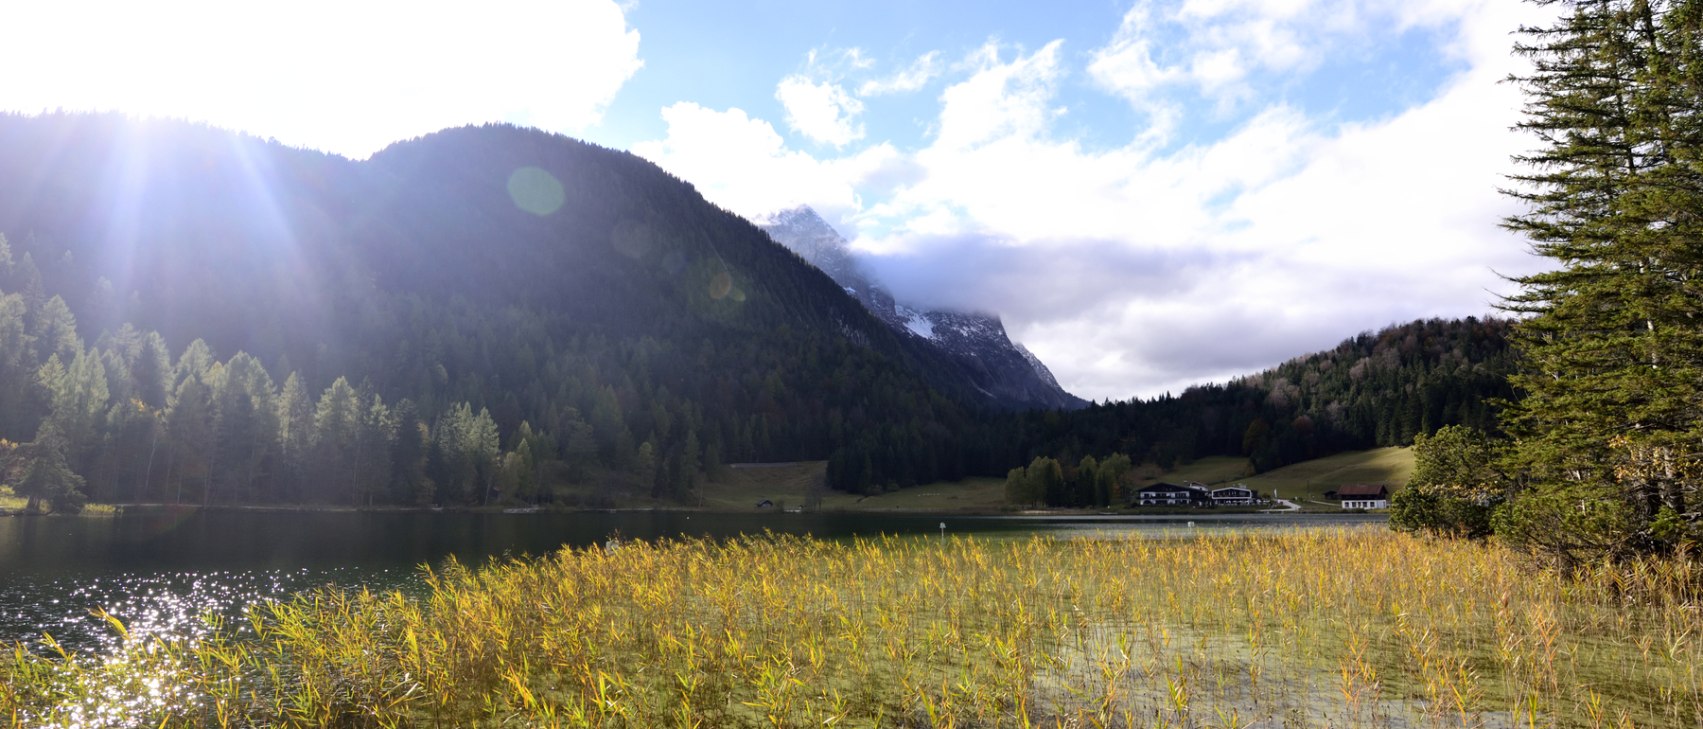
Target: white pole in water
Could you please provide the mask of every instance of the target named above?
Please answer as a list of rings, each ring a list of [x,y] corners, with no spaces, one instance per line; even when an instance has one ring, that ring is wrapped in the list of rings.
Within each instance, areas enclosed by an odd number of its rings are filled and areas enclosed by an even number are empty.
[[[946,522],[940,522],[939,524],[941,543],[944,544],[944,540],[946,527]]]

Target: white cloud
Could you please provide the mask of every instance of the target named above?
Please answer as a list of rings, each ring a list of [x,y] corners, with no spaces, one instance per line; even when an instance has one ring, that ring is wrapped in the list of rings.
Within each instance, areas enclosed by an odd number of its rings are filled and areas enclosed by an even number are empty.
[[[876,145],[848,157],[821,161],[803,152],[787,148],[784,140],[771,124],[736,108],[718,112],[687,101],[666,107],[661,113],[669,131],[664,139],[637,144],[631,150],[693,184],[708,200],[751,219],[787,207],[808,203],[832,221],[861,207],[858,188],[907,180],[906,163],[891,145]]]
[[[1143,106],[1153,103],[1149,94],[1158,87],[1174,82],[1184,75],[1178,68],[1161,66],[1156,58],[1152,34],[1151,10],[1146,2],[1137,2],[1123,17],[1119,29],[1110,43],[1094,52],[1088,71],[1095,80],[1107,88],[1124,95],[1133,103]]]
[[[1419,317],[1485,314],[1506,284],[1496,273],[1522,273],[1541,263],[1497,224],[1512,208],[1497,192],[1511,155],[1529,145],[1507,129],[1519,115],[1518,89],[1499,81],[1517,69],[1507,33],[1532,17],[1530,7],[1501,0],[1363,1],[1222,0],[1169,6],[1165,22],[1184,29],[1183,46],[1149,32],[1137,7],[1108,46],[1082,54],[1086,72],[1104,88],[1152,101],[1155,114],[1181,101],[1169,94],[1178,84],[1229,96],[1245,107],[1216,138],[1177,147],[1132,130],[1128,145],[1092,146],[1069,135],[1060,98],[1070,62],[1058,41],[1031,52],[989,42],[954,69],[926,145],[903,151],[886,144],[822,159],[788,148],[767,124],[738,112],[697,111],[717,118],[669,118],[670,136],[645,153],[739,212],[755,215],[800,202],[823,206],[901,298],[930,305],[995,311],[1013,335],[1044,359],[1068,390],[1095,399],[1150,395],[1257,371],[1293,356],[1325,348],[1357,332]],[[1447,66],[1461,69],[1411,108],[1348,124],[1252,91],[1260,74],[1297,73],[1364,40],[1343,31],[1376,20],[1431,28]],[[1306,24],[1336,12],[1321,30]]]
[[[0,5],[0,25],[10,32],[0,48],[0,108],[28,113],[50,110],[118,110],[140,115],[188,118],[361,158],[394,141],[452,126],[502,120],[571,134],[596,123],[618,90],[639,70],[638,33],[628,27],[621,6],[608,0],[493,0],[472,14],[460,3],[387,0],[351,3],[334,0],[303,0],[284,6],[204,0],[162,0],[146,3],[98,0]]]
[[[1060,72],[1059,57],[1060,41],[1054,41],[1029,56],[1018,55],[1011,63],[1000,63],[1000,46],[990,42],[971,55],[966,63],[976,71],[969,79],[949,87],[943,94],[936,147],[950,149],[966,148],[1004,137],[1030,137],[1042,131],[1054,115],[1053,98],[1054,84]]]
[[[1510,156],[1526,145],[1507,129],[1519,113],[1518,90],[1498,81],[1514,69],[1505,43],[1522,12],[1488,0],[1465,9],[1453,45],[1470,65],[1427,102],[1384,119],[1342,126],[1270,100],[1220,140],[1160,152],[1139,142],[1121,148],[1087,149],[1073,140],[1054,138],[1055,69],[1044,52],[1000,62],[985,51],[975,73],[944,92],[937,143],[915,154],[924,174],[860,215],[865,234],[858,242],[901,297],[937,305],[995,310],[1071,391],[1090,398],[1144,396],[1255,371],[1368,329],[1419,317],[1485,314],[1505,284],[1496,273],[1519,273],[1536,265],[1520,242],[1497,225],[1512,207],[1496,193]],[[952,119],[976,120],[969,130],[950,135]]]
[[[799,74],[786,76],[777,86],[775,96],[782,104],[786,112],[786,120],[789,127],[814,141],[841,147],[864,137],[864,126],[855,120],[863,111],[863,104],[837,84],[828,82],[814,82]]]
[[[1255,100],[1262,82],[1279,82],[1317,67],[1328,53],[1374,42],[1368,39],[1418,26],[1433,27],[1457,22],[1469,15],[1485,12],[1482,0],[1136,0],[1109,41],[1093,52],[1087,71],[1098,85],[1127,99],[1137,110],[1163,117],[1172,113],[1190,92],[1207,100],[1220,112]]]
[[[942,73],[939,51],[930,51],[917,58],[911,65],[889,77],[868,80],[859,86],[858,94],[865,97],[889,94],[916,92]]]

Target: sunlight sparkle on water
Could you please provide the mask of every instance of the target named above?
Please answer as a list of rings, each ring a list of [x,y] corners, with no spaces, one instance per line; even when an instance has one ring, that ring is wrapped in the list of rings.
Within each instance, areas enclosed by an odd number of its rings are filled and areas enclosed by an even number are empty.
[[[99,673],[112,683],[92,688],[83,704],[65,707],[59,719],[79,727],[125,727],[137,725],[138,719],[191,706],[204,699],[182,678],[180,656],[163,645],[162,639],[186,639],[191,645],[218,632],[237,637],[253,634],[242,613],[249,606],[326,586],[342,588],[406,588],[417,579],[412,573],[341,569],[319,569],[128,573],[96,577],[50,577],[11,579],[0,592],[0,643],[23,642],[45,655],[54,655],[56,645],[79,661],[99,660],[115,670]],[[123,624],[129,636],[123,637],[95,612],[102,608]]]
[[[93,577],[25,577],[9,580],[5,590],[0,590],[0,642],[38,642],[45,632],[69,650],[106,655],[118,648],[119,638],[106,623],[89,612],[100,607],[125,624],[133,640],[150,637],[203,637],[211,632],[205,617],[211,615],[224,619],[226,626],[246,631],[246,621],[240,620],[245,607],[265,600],[287,599],[291,594],[328,585],[356,587],[373,579],[373,572],[344,569],[274,570],[130,573]],[[403,585],[411,576],[381,572],[388,587]]]

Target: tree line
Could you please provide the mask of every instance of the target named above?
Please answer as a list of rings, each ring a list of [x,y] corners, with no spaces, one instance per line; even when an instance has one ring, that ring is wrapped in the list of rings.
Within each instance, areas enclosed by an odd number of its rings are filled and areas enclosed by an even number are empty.
[[[1123,457],[1134,463],[1153,463],[1165,469],[1209,456],[1247,457],[1255,473],[1350,450],[1409,445],[1415,438],[1455,425],[1495,431],[1500,406],[1515,396],[1508,379],[1516,370],[1516,358],[1507,340],[1511,324],[1507,319],[1470,317],[1459,320],[1426,319],[1357,335],[1324,352],[1298,357],[1264,372],[1221,384],[1192,387],[1177,395],[1097,404],[1076,412],[1023,412],[1001,421],[1000,433],[1018,444],[1023,459],[1051,459],[1065,471],[1089,458]],[[1105,505],[1084,500],[1082,491],[1046,489],[1036,502],[1057,506]]]
[[[537,131],[498,126],[451,130],[393,146],[362,164],[194,126],[94,115],[0,116],[0,154],[11,161],[0,181],[0,230],[16,231],[0,287],[14,297],[15,334],[0,381],[0,431],[35,482],[83,478],[82,494],[101,499],[195,502],[460,504],[566,498],[593,505],[645,497],[689,503],[730,462],[827,459],[830,487],[866,493],[970,476],[999,476],[1044,456],[1077,469],[1085,456],[1172,464],[1212,455],[1248,455],[1260,469],[1343,450],[1397,442],[1448,423],[1483,424],[1502,382],[1499,322],[1422,323],[1358,337],[1334,351],[1245,380],[1146,401],[1106,403],[1075,412],[1008,412],[987,403],[937,350],[916,346],[878,321],[829,279],[745,221],[705,202],[691,187],[639,158]],[[559,183],[560,206],[546,215],[516,206],[508,183],[520,171]],[[121,182],[109,177],[117,159],[137,165]],[[309,426],[326,397],[325,439]],[[87,386],[99,372],[109,383],[105,396]],[[1099,499],[1061,491],[1062,504]]]
[[[558,454],[555,442],[523,422],[504,444],[489,412],[463,403],[426,415],[409,399],[388,403],[365,384],[357,386],[340,376],[318,393],[310,392],[299,373],[289,372],[280,385],[257,359],[241,351],[221,362],[200,339],[174,355],[159,334],[122,327],[86,347],[62,298],[0,291],[0,426],[8,436],[30,432],[28,440],[0,439],[0,470],[19,495],[61,511],[77,511],[86,499],[108,502],[227,503],[304,502],[361,505],[380,503],[483,503],[498,494],[521,499],[534,495],[540,469]],[[9,278],[14,266],[4,239],[0,237],[0,281]]]

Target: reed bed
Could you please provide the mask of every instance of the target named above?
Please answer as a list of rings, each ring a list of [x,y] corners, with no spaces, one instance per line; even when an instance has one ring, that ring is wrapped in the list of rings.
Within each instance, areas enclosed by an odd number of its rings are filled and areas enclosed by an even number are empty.
[[[116,654],[93,657],[58,652],[49,640],[0,656],[0,718],[14,725],[793,727],[883,726],[1260,727],[1703,727],[1703,619],[1697,590],[1703,571],[1692,559],[1607,566],[1567,576],[1536,570],[1518,555],[1492,545],[1422,539],[1371,528],[1154,538],[996,540],[888,538],[838,542],[768,535],[727,541],[689,540],[579,549],[472,570],[453,564],[430,573],[423,596],[326,591],[252,608],[245,631],[226,625],[199,642],[137,636]]]

